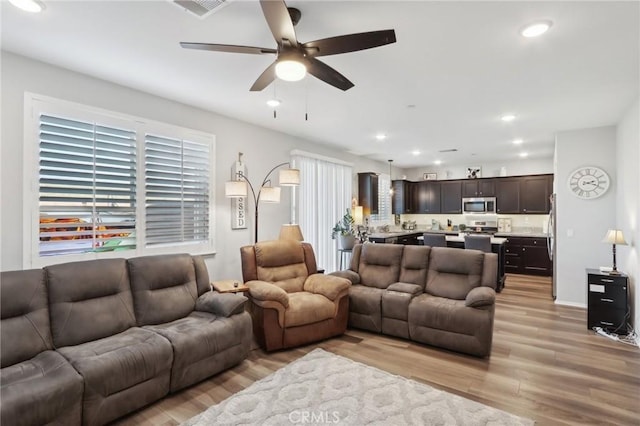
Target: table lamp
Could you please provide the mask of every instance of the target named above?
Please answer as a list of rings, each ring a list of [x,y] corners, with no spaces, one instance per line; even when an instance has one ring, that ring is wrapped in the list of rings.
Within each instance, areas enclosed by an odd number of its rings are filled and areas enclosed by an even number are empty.
[[[613,260],[613,266],[612,270],[609,274],[616,275],[621,273],[617,271],[616,258],[616,245],[628,245],[624,238],[622,231],[613,229],[614,230],[609,230],[602,241],[603,243],[607,243],[612,244]]]

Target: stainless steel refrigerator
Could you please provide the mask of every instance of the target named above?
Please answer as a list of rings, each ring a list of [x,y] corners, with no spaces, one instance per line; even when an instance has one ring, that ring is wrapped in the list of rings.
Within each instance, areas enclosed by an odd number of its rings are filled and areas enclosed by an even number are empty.
[[[550,196],[550,210],[548,215],[547,232],[547,246],[549,258],[552,262],[553,271],[552,276],[552,295],[554,301],[557,295],[556,287],[557,279],[557,266],[556,233],[556,213],[557,209],[556,200],[556,195],[555,193]]]

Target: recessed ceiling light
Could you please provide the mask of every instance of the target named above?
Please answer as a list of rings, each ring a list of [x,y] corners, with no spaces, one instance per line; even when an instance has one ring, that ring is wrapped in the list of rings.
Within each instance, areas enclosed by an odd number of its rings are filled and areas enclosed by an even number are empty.
[[[515,139],[511,142],[514,143],[512,144],[519,145],[523,143],[523,139]]]
[[[382,133],[379,133],[375,135],[375,138],[379,141],[385,140],[387,137],[387,135]]]
[[[505,122],[510,122],[514,120],[515,120],[516,116],[512,114],[504,114],[503,116],[502,114],[501,120]]]
[[[528,155],[528,153],[526,152],[522,152],[518,155],[522,158],[526,158]]]
[[[276,99],[271,99],[266,102],[266,103],[269,107],[273,107],[274,108],[280,105],[281,103],[281,101]]]
[[[413,152],[412,150],[412,155],[416,156],[420,155],[421,152],[418,150],[414,150]]]
[[[20,9],[28,12],[35,13],[41,12],[43,8],[43,4],[41,2],[34,0],[9,0],[9,2]]]
[[[528,25],[521,30],[520,34],[523,36],[528,38],[540,36],[541,35],[548,31],[552,24],[552,21],[539,21]]]
[[[435,160],[434,163],[436,165],[440,165],[442,164],[442,160]]]

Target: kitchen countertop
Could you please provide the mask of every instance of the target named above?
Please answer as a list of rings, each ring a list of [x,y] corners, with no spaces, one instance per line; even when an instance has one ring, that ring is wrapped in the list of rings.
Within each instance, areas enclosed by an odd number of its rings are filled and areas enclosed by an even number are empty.
[[[444,234],[448,237],[456,237],[460,238],[460,242],[464,240],[460,237],[458,237],[459,233],[458,231],[420,229],[415,230],[407,230],[384,233],[375,233],[369,234],[370,238],[378,239],[395,238],[418,234],[421,236],[425,233],[431,233]],[[508,233],[504,232],[500,232],[493,235],[494,238],[503,239],[510,237],[548,238],[546,234],[539,232],[512,232]]]
[[[503,237],[520,237],[539,238],[547,238],[547,234],[541,233],[536,233],[516,232],[513,232],[509,233],[498,233],[494,234],[494,236]]]
[[[449,242],[458,242],[463,243],[464,241],[464,237],[462,237],[455,235],[447,235],[446,237],[446,241]],[[504,244],[507,240],[507,238],[495,237],[495,236],[491,238],[491,244],[498,244],[496,245]],[[418,240],[423,240],[424,237],[418,237]]]

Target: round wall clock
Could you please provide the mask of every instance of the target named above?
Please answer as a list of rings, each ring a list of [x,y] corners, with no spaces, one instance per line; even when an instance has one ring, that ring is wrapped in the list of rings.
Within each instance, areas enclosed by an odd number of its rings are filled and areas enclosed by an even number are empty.
[[[575,196],[584,199],[593,199],[601,196],[609,189],[610,183],[610,179],[607,173],[603,170],[597,167],[591,166],[586,166],[577,169],[569,175],[568,184],[569,188]]]

